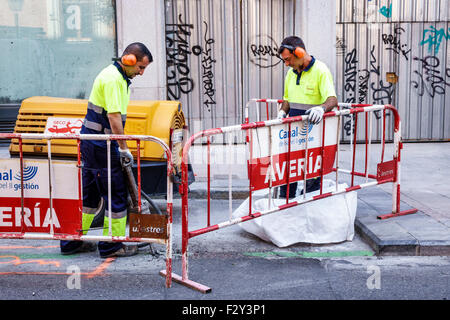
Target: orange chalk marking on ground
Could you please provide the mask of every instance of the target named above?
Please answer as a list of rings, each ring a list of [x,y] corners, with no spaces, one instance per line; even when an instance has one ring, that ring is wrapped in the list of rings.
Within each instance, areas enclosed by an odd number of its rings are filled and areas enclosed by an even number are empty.
[[[55,245],[51,245],[53,246],[0,246],[0,250],[17,249],[36,249],[53,248],[59,248],[59,246]]]
[[[92,278],[96,276],[104,274],[105,271],[108,267],[115,259],[116,258],[107,258],[103,263],[96,268],[93,272],[89,273],[88,272],[87,278]]]
[[[68,273],[56,272],[0,272],[0,275],[72,275]]]
[[[2,262],[0,260],[0,264],[12,264],[16,266],[17,265],[33,263],[36,263],[40,265],[45,265],[52,264],[56,266],[56,267],[60,267],[60,262],[58,261],[49,261],[40,259],[36,260],[32,260],[22,261],[19,257],[11,255],[7,255],[5,256],[0,256],[0,259],[7,258],[12,258],[13,260]]]
[[[56,267],[60,267],[60,262],[58,261],[34,260],[22,261],[19,257],[11,255],[6,255],[4,256],[0,256],[0,260],[6,258],[11,260],[5,261],[0,261],[0,264],[11,264],[15,266],[25,264],[32,263],[36,263],[40,265],[45,265],[52,264],[56,266]],[[90,272],[81,273],[79,274],[85,276],[89,279],[99,276],[104,275],[105,271],[108,267],[116,258],[108,258],[98,266],[94,271]],[[13,272],[0,272],[0,275],[67,275],[72,275],[72,273],[62,272],[17,272],[11,271]]]

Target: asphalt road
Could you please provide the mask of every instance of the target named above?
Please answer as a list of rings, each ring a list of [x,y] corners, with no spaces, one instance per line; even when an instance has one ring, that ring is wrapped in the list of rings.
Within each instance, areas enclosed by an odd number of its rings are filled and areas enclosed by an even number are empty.
[[[32,300],[36,299],[55,300],[73,299],[126,300],[194,299],[231,300],[238,299],[251,300],[354,299],[430,299],[445,300],[450,299],[450,257],[401,257],[349,256],[351,252],[340,252],[340,257],[306,257],[278,255],[268,251],[257,256],[233,253],[213,253],[195,254],[190,260],[190,279],[212,287],[211,293],[203,294],[175,283],[168,290],[164,286],[164,278],[158,275],[158,271],[164,269],[164,259],[151,256],[145,251],[134,257],[109,261],[102,260],[94,253],[79,254],[69,258],[58,259],[54,253],[27,253],[31,249],[21,249],[19,253],[12,253],[2,249],[0,259],[0,284],[1,288],[0,299],[5,300],[19,299]],[[174,260],[174,271],[180,270],[180,257]],[[103,264],[106,268],[99,271],[98,267]],[[58,250],[49,248],[46,252]],[[50,265],[51,261],[60,263]],[[88,264],[84,259],[90,259]]]
[[[165,269],[164,245],[153,245],[154,250],[162,254],[151,255],[148,248],[142,248],[137,256],[104,260],[95,252],[65,256],[59,255],[59,245],[58,241],[0,239],[0,300],[7,300],[221,300],[251,300],[255,302],[267,300],[329,300],[395,299],[450,300],[450,257],[402,257],[397,256],[377,257],[370,248],[356,235],[353,240],[335,244],[314,245],[298,244],[285,248],[279,248],[244,231],[236,225],[191,239],[189,261],[189,279],[213,288],[209,294],[203,294],[174,282],[168,290],[164,285],[164,278],[159,275],[159,271]],[[174,223],[174,245],[173,272],[181,275],[181,263],[179,229],[180,216],[176,216]],[[205,211],[204,201],[193,201],[192,220],[199,221],[195,217]],[[216,200],[212,203],[215,209],[227,208],[228,202]],[[175,200],[175,213],[180,200]]]
[[[369,300],[373,301],[390,300],[412,302],[409,306],[391,305],[405,312],[417,310],[416,300],[450,300],[450,256],[389,256],[377,257],[369,246],[355,234],[353,240],[339,243],[314,245],[301,243],[284,248],[278,247],[242,230],[238,224],[193,238],[189,245],[189,279],[212,288],[210,293],[204,294],[174,282],[171,288],[165,288],[165,279],[158,273],[165,268],[165,246],[153,244],[153,253],[148,247],[140,249],[139,255],[126,258],[101,259],[96,251],[63,257],[59,252],[59,242],[44,240],[20,240],[0,239],[0,304],[31,316],[54,314],[55,304],[68,304],[63,314],[73,313],[79,315],[84,313],[115,316],[117,311],[146,316],[153,312],[174,319],[274,319],[289,318],[300,310],[302,315],[318,312],[322,315],[334,316],[339,312],[345,314],[356,309],[347,302],[359,303]],[[175,199],[174,204],[173,272],[181,276],[181,235],[180,199]],[[190,228],[200,227],[205,221],[206,201],[194,200],[190,202]],[[213,211],[224,217],[228,215],[228,200],[214,200],[211,204]],[[243,201],[237,199],[233,204],[233,210]],[[212,224],[221,219],[215,215],[212,219]],[[155,200],[163,207],[164,200]],[[127,300],[126,304],[118,300]]]

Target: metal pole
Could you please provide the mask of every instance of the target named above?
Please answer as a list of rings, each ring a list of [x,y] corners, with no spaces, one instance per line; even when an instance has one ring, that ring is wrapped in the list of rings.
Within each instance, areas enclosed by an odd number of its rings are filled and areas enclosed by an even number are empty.
[[[137,146],[137,171],[138,189],[138,212],[141,213],[142,209],[141,190],[142,186],[141,185],[141,173],[140,154],[140,139],[136,140]]]
[[[20,136],[19,139],[19,143],[20,163],[20,173],[21,193],[21,233],[25,233],[24,220],[24,182],[23,178],[24,170],[23,148],[22,142],[22,138]]]
[[[167,213],[168,217],[167,228],[167,234],[168,238],[166,241],[166,287],[169,288],[171,287],[172,275],[172,234],[173,212],[173,188],[172,181],[171,177],[173,168],[172,165],[172,157],[171,150],[166,149],[167,169]]]
[[[270,125],[268,128],[269,131],[268,132],[269,137],[268,141],[269,159],[269,163],[268,170],[270,170],[269,175],[269,192],[268,197],[269,205],[268,203],[269,209],[271,208],[272,196],[272,173],[274,173],[273,163],[272,144],[272,128]]]
[[[290,164],[291,144],[291,132],[292,128],[291,127],[291,123],[288,123],[288,147],[287,162],[286,169],[287,174],[286,197],[286,203],[290,202],[289,201],[290,189]]]
[[[336,191],[338,191],[338,179],[339,163],[339,159],[340,135],[340,124],[341,116],[339,116],[338,118],[337,131],[337,135],[336,133],[337,138],[336,143],[337,147],[336,154],[336,179],[335,183],[336,187]],[[339,111],[339,107],[338,105],[338,109]]]
[[[358,113],[356,113],[354,114],[355,118],[355,129],[353,133],[353,154],[352,167],[352,171],[351,186],[354,186],[354,179],[355,165],[356,147],[356,139],[357,131],[358,117]]]
[[[384,161],[385,142],[385,136],[386,118],[386,109],[383,109],[383,121],[382,138],[382,148],[381,159],[381,163],[385,162]]]
[[[372,126],[373,122],[372,120],[373,112],[369,112],[369,136],[367,154],[367,160],[368,158],[367,164],[368,168],[366,172],[366,184],[368,181],[369,172],[371,160],[371,148],[372,130]]]
[[[228,168],[228,180],[229,200],[229,217],[231,221],[232,215],[232,173],[234,158],[234,153],[232,149],[232,140],[233,136],[231,132],[228,135],[228,139],[229,153],[227,158],[230,162]],[[230,159],[230,155],[232,156]]]
[[[54,233],[53,209],[53,199],[52,195],[53,191],[52,184],[52,169],[51,148],[51,140],[49,139],[48,138],[47,143],[48,153],[47,151],[48,159],[49,179],[49,200],[50,220],[50,234],[53,235]]]
[[[210,194],[211,183],[210,164],[210,136],[208,136],[207,139],[207,225],[210,226],[210,206],[211,208],[210,198],[211,192]]]
[[[321,165],[320,172],[321,178],[320,176],[321,181],[320,186],[320,194],[324,193],[323,192],[323,167],[324,157],[325,139],[325,118],[323,118],[322,123],[322,137],[321,156]]]
[[[82,221],[82,210],[83,204],[82,197],[83,199],[82,190],[82,174],[81,161],[80,142],[81,142],[79,138],[77,140],[77,157],[78,177],[78,184],[79,204],[79,209],[80,207],[79,216],[79,221]],[[83,234],[82,228],[83,229],[81,225],[79,235]]]
[[[253,133],[252,129],[248,129],[249,135],[248,133],[249,141],[249,164],[250,168],[249,173],[249,215],[253,214],[252,213],[252,175],[253,157]]]
[[[306,128],[305,147],[305,153],[304,170],[303,189],[303,197],[305,200],[306,196],[306,185],[307,177],[308,159],[308,149],[309,131],[309,127],[308,120],[302,120],[305,122]]]
[[[111,145],[111,141],[109,138],[107,141],[107,163],[108,175],[107,179],[108,185],[108,218],[109,222],[108,229],[108,235],[112,237],[112,214],[111,209],[112,211],[111,198],[111,149],[110,151]]]

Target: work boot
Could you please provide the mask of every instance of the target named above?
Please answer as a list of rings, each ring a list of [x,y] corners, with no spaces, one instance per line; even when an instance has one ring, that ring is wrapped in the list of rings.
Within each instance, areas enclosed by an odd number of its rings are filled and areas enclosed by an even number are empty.
[[[122,247],[116,251],[113,252],[108,254],[100,255],[101,258],[118,257],[126,257],[136,255],[138,252],[138,246],[136,245],[123,245],[123,247]]]
[[[63,249],[61,249],[61,254],[64,255],[69,255],[79,253],[88,252],[92,252],[96,250],[97,248],[97,244],[94,242],[89,242],[83,241],[81,245],[71,250],[67,251],[63,251]]]

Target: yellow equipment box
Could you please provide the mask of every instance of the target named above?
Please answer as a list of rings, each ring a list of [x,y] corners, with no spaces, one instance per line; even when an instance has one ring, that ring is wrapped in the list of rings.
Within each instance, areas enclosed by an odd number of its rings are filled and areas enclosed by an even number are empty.
[[[14,133],[44,133],[47,127],[47,132],[61,132],[74,133],[71,130],[77,127],[79,129],[87,111],[87,100],[37,96],[24,99],[21,105],[15,126]],[[181,103],[177,101],[157,101],[136,100],[130,101],[127,113],[127,120],[124,130],[127,135],[151,135],[159,138],[169,145],[171,129],[182,129],[185,125],[185,118],[181,108]],[[51,143],[52,155],[70,157],[77,157],[77,142],[73,139],[54,139]],[[153,161],[162,161],[165,157],[163,149],[156,143],[142,140],[140,147],[142,160]],[[47,140],[40,140],[25,139],[21,142],[24,155],[47,155]],[[15,155],[19,154],[19,139],[11,139],[10,154]],[[62,119],[58,123],[64,123],[73,118],[73,125],[57,129],[56,125],[49,127],[49,123],[54,124],[58,122],[58,118]],[[135,141],[128,141],[128,145],[135,158],[137,155],[137,145]]]

